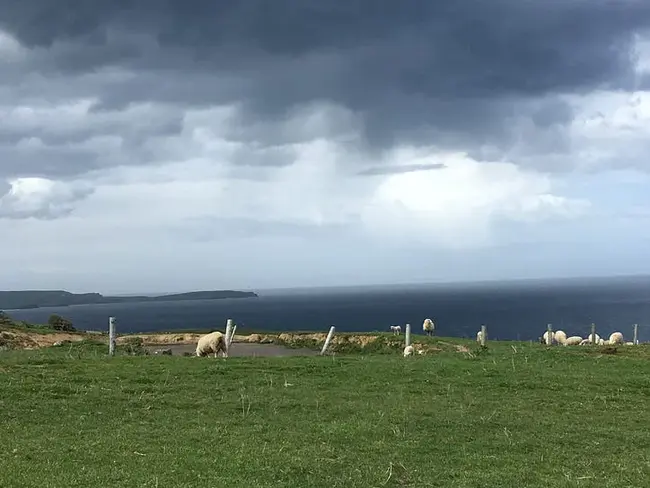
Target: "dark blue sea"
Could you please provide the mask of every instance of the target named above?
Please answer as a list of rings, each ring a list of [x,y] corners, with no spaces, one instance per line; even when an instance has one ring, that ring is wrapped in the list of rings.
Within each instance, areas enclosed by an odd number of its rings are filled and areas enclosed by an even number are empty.
[[[570,335],[588,335],[592,321],[601,335],[607,335],[616,330],[621,331],[630,341],[634,324],[639,323],[639,341],[650,340],[650,276],[632,278],[494,282],[445,285],[418,285],[258,291],[259,298],[202,301],[114,304],[47,308],[31,310],[8,311],[14,318],[43,324],[53,312],[70,319],[77,328],[87,330],[106,330],[109,316],[116,316],[119,333],[187,329],[223,329],[228,318],[232,318],[239,327],[276,331],[319,330],[326,331],[332,324],[340,331],[357,332],[388,331],[390,325],[411,323],[414,333],[422,334],[421,325],[427,316],[436,322],[436,335],[458,337],[474,337],[482,324],[487,325],[490,339],[536,340],[545,330],[548,323],[564,330]]]

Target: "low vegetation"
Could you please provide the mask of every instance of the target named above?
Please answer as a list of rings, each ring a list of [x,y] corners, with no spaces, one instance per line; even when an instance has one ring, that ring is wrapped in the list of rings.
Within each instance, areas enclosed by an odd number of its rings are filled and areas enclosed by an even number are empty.
[[[552,348],[530,343],[491,342],[485,350],[468,341],[435,338],[423,340],[433,348],[425,354],[403,359],[396,348],[355,350],[329,357],[237,358],[220,359],[173,356],[133,356],[135,344],[119,344],[116,358],[106,357],[106,345],[87,340],[33,351],[6,351],[0,354],[1,393],[0,398],[0,486],[97,487],[324,487],[597,487],[646,486],[650,473],[650,439],[647,434],[650,381],[650,348],[643,346]],[[376,344],[386,344],[397,339],[386,337]]]

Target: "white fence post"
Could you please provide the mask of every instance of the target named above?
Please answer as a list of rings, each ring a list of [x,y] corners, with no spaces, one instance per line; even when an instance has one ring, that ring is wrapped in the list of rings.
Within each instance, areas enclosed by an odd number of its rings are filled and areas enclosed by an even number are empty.
[[[114,357],[115,353],[116,340],[115,333],[115,317],[109,317],[109,355]]]
[[[595,323],[592,323],[591,326],[591,341],[592,345],[595,345],[597,343],[596,338],[596,327]]]
[[[226,351],[228,354],[230,343],[230,337],[232,333],[233,323],[232,319],[227,319],[225,334],[225,339]]]
[[[550,346],[553,344],[553,335],[552,324],[548,323],[550,324],[547,324],[547,336],[546,343],[549,347]]]
[[[232,327],[231,333],[229,338],[228,341],[228,348],[232,344],[234,336],[236,332],[237,325],[235,323]]]
[[[634,324],[633,337],[633,345],[638,345],[638,324]]]
[[[486,325],[482,325],[481,328],[481,337],[480,344],[481,346],[485,346],[487,341],[487,329]]]
[[[408,322],[405,326],[405,347],[410,346],[411,344],[411,326]]]
[[[331,326],[320,354],[324,355],[333,337],[335,330],[335,326]]]

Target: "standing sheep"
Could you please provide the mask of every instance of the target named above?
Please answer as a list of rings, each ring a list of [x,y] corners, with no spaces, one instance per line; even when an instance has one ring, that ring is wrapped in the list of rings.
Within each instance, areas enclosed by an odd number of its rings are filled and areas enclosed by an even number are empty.
[[[202,336],[197,343],[196,356],[201,357],[208,356],[210,353],[214,353],[215,359],[221,351],[224,358],[228,358],[228,350],[225,335],[218,331],[216,331]]]
[[[401,332],[401,326],[399,325],[391,325],[390,328],[394,335],[399,335]]]
[[[482,335],[483,337],[482,330],[479,330],[477,333],[476,337],[476,341],[480,343],[482,340]]]
[[[426,318],[423,323],[423,330],[427,336],[432,336],[435,328],[435,323],[431,320],[432,319]]]
[[[622,333],[620,332],[615,332],[610,335],[609,340],[609,344],[613,345],[616,344],[623,344],[624,342],[624,338]]]
[[[567,338],[567,336],[565,332],[561,330],[555,331],[554,338],[554,339],[557,343],[562,345],[566,342]]]

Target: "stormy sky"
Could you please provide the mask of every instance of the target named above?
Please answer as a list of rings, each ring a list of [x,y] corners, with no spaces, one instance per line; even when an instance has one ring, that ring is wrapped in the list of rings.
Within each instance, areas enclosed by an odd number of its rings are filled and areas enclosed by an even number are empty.
[[[0,223],[2,231],[0,289],[55,288],[111,293],[180,291],[213,288],[260,288],[650,273],[650,2],[643,0],[435,0],[223,0],[0,0]]]

